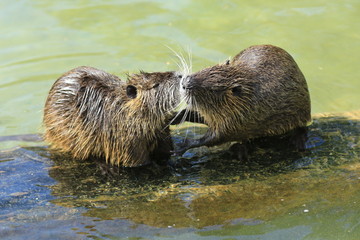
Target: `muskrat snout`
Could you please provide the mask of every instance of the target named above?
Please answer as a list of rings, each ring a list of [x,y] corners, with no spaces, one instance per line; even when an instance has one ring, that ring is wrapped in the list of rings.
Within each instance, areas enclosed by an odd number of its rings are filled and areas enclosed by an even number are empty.
[[[193,88],[194,86],[191,80],[193,79],[189,76],[186,76],[182,81],[182,87],[184,90]]]

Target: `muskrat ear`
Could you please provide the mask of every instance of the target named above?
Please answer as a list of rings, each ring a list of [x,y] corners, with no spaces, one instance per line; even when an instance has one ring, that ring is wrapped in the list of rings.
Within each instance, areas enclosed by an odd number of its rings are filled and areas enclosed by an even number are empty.
[[[136,87],[132,85],[128,85],[126,89],[126,93],[128,97],[132,99],[136,98],[137,94],[137,89]]]
[[[225,65],[229,65],[230,64],[230,60],[227,60],[225,63]]]
[[[240,86],[236,86],[238,87],[235,87],[231,89],[234,96],[240,97],[242,92],[242,90]]]

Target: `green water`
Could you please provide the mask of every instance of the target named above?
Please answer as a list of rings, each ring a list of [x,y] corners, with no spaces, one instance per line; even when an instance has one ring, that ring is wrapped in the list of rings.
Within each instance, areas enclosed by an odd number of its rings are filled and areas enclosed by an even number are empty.
[[[52,84],[62,73],[81,65],[93,66],[124,77],[127,72],[177,70],[176,59],[167,46],[181,52],[191,51],[194,71],[224,60],[237,54],[241,50],[253,44],[272,44],[284,48],[294,57],[307,79],[311,95],[313,113],[328,112],[344,112],[360,109],[360,72],[358,64],[360,57],[360,2],[356,0],[330,1],[321,0],[271,1],[258,0],[244,1],[212,1],[198,0],[164,1],[159,0],[147,1],[136,0],[110,1],[53,1],[27,0],[19,1],[1,0],[0,8],[0,136],[34,133],[41,133],[42,110],[48,91]],[[128,233],[132,229],[144,238],[163,238],[174,236],[183,239],[358,239],[359,227],[359,196],[358,185],[344,184],[336,188],[340,193],[342,188],[355,188],[355,192],[346,192],[355,197],[356,201],[347,200],[335,202],[331,207],[321,207],[318,213],[311,211],[305,217],[299,204],[289,205],[288,211],[270,218],[265,217],[258,221],[255,214],[243,219],[237,215],[230,215],[223,221],[214,221],[230,209],[232,205],[225,205],[224,209],[217,209],[218,216],[210,214],[208,224],[184,223],[184,228],[166,227],[170,222],[163,220],[165,225],[155,224],[148,219],[139,220],[131,219],[130,214],[115,214],[113,219],[107,214],[105,221],[94,221],[92,217],[100,217],[98,212],[92,216],[85,203],[76,208],[70,204],[58,203],[57,196],[64,197],[64,191],[56,192],[62,185],[48,176],[47,171],[53,163],[45,161],[18,162],[14,162],[10,169],[21,176],[38,163],[40,172],[34,170],[36,177],[35,186],[56,186],[49,192],[46,187],[39,191],[39,205],[35,209],[43,211],[42,223],[37,225],[36,220],[26,221],[12,237],[22,238],[21,232],[31,230],[34,235],[40,228],[45,239],[47,229],[54,234],[62,232],[70,239],[85,239],[90,234],[82,234],[86,229],[89,233],[94,224],[101,230],[102,238],[125,237],[118,232]],[[9,142],[0,142],[0,150],[27,145],[41,145],[42,143]],[[0,218],[0,236],[4,224],[9,218]],[[179,211],[179,213],[190,214],[196,222],[196,212]],[[59,229],[57,219],[61,219],[63,215],[64,226]],[[170,204],[173,208],[179,205],[192,208],[175,201]],[[336,178],[344,173],[338,172],[335,176],[327,175],[323,178]],[[0,166],[0,175],[9,172]],[[343,228],[330,228],[340,222]],[[208,168],[205,175],[210,176],[213,169]],[[196,175],[184,178],[196,181]],[[2,157],[1,164],[9,161]],[[27,192],[16,189],[17,194]],[[226,202],[232,202],[226,198],[219,198]],[[17,183],[16,178],[9,185]],[[1,216],[12,217],[10,213]],[[18,229],[15,222],[12,229]],[[49,208],[51,215],[45,214]],[[169,213],[162,209],[163,215]],[[347,174],[343,180],[350,178]],[[172,178],[171,183],[178,181]]]
[[[355,0],[341,1],[312,0],[308,1],[188,1],[108,1],[102,4],[96,1],[71,1],[67,2],[41,1],[9,1],[3,0],[0,4],[0,98],[1,104],[0,127],[0,136],[40,132],[42,109],[48,91],[53,82],[64,72],[80,65],[89,65],[117,74],[141,70],[152,71],[177,70],[173,54],[166,46],[176,49],[190,49],[193,56],[193,70],[195,71],[233,56],[250,45],[268,43],[280,46],[290,52],[296,60],[307,79],[311,93],[313,112],[341,112],[360,108],[360,72],[357,64],[360,58],[360,2]]]

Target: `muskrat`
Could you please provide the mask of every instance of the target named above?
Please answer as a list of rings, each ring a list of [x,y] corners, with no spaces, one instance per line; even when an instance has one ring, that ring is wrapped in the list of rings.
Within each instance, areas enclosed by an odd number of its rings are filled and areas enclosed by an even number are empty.
[[[200,139],[191,141],[179,152],[183,152],[188,149],[204,145],[211,146],[233,141],[245,143],[250,140],[270,136],[282,135],[291,132],[291,142],[300,150],[304,150],[307,133],[307,126],[311,120],[309,92],[305,78],[293,58],[284,50],[278,47],[270,45],[256,45],[243,50],[231,60],[199,71],[188,76],[182,80],[182,93],[185,97],[190,111],[200,113],[200,122],[205,122],[209,127],[206,133]]]
[[[83,66],[71,70],[63,75],[53,84],[46,101],[44,112],[45,140],[52,143],[52,147],[71,154],[75,159],[87,159],[92,157],[98,159],[104,158],[108,163],[119,166],[132,167],[146,165],[153,159],[161,161],[170,157],[170,153],[173,148],[169,127],[169,122],[173,115],[172,112],[179,102],[179,86],[182,75],[176,72],[154,72],[150,73],[142,72],[128,76],[128,82],[121,81],[118,77],[95,68]]]

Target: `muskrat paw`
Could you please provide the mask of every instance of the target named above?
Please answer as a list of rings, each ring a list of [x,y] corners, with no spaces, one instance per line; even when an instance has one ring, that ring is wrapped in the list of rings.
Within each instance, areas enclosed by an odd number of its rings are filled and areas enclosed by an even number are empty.
[[[306,143],[308,139],[307,133],[308,131],[306,127],[300,127],[294,130],[293,134],[290,139],[291,144],[299,151],[302,152],[306,150]]]
[[[241,143],[234,143],[229,149],[229,151],[232,157],[239,160],[240,161],[247,161],[248,159],[248,149],[246,145],[247,144]]]

